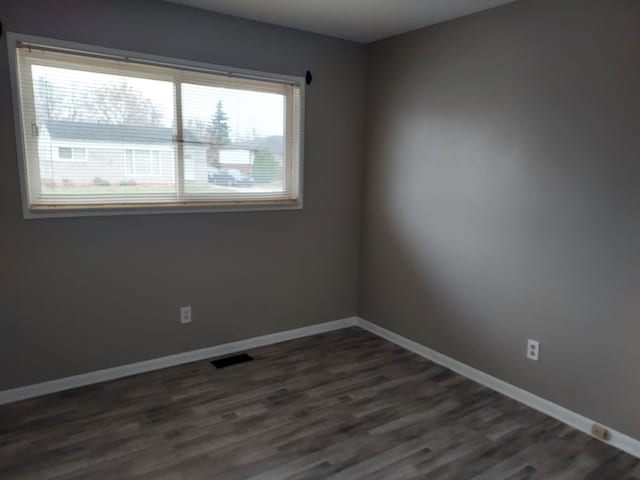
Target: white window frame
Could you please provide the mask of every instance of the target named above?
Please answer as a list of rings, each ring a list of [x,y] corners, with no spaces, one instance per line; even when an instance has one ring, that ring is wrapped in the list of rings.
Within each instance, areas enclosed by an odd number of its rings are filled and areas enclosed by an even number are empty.
[[[159,150],[141,149],[143,148],[131,149],[127,148],[125,151],[125,176],[133,178],[140,177],[156,177],[162,175],[162,170],[161,153]],[[143,173],[137,172],[136,163],[138,160],[136,155],[142,152],[149,153],[150,169],[150,173]],[[129,171],[129,161],[131,161],[132,168],[132,172]],[[157,171],[154,172],[154,163],[158,166]]]
[[[270,73],[240,68],[230,67],[155,55],[109,48],[30,35],[8,32],[7,37],[8,51],[17,146],[18,160],[24,219],[61,217],[129,215],[147,214],[228,212],[303,209],[305,108],[305,94],[306,82],[303,76]],[[254,203],[244,202],[240,203],[198,202],[187,205],[137,206],[96,208],[84,206],[73,206],[48,210],[32,209],[30,206],[27,174],[25,164],[27,157],[25,149],[25,135],[21,108],[17,50],[20,45],[25,43],[110,58],[130,60],[151,65],[186,69],[191,72],[190,77],[196,79],[203,74],[214,74],[258,80],[294,84],[299,88],[300,131],[292,133],[298,136],[298,175],[290,180],[298,183],[293,185],[297,199],[289,201],[258,201]],[[182,126],[178,120],[178,132],[180,135]],[[291,148],[290,144],[285,148]]]
[[[84,147],[77,147],[58,144],[54,147],[55,149],[55,154],[53,157],[54,161],[65,162],[69,162],[84,163],[88,161],[88,149]],[[64,157],[60,156],[60,149],[69,149],[71,152],[71,157],[69,158]],[[82,156],[77,156],[76,158],[76,153],[80,151],[84,152]]]

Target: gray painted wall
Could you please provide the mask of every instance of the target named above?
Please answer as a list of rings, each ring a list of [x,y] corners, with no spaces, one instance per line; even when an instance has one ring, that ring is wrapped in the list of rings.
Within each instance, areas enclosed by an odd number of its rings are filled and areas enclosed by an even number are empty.
[[[640,3],[635,0],[524,0],[511,5],[378,43],[370,47],[366,188],[359,313],[371,320],[499,377],[630,434],[640,436],[638,365],[640,262],[640,135],[636,135],[640,110]],[[21,214],[6,44],[0,40],[0,376],[3,389],[353,315],[357,310],[364,110],[364,46],[152,1],[137,0],[87,1],[4,0],[0,18],[7,30],[273,72],[300,74],[310,67],[316,77],[307,97],[305,207],[303,211],[87,218],[24,221]],[[523,357],[527,337],[542,341],[541,362],[532,364]],[[194,306],[194,324],[180,327],[176,309],[185,303]]]
[[[363,232],[361,316],[489,373],[638,438],[640,434],[640,347],[640,1],[630,0],[525,0],[466,18],[377,43],[370,50],[370,74],[365,226]],[[524,358],[527,338],[541,340],[541,360],[536,364]]]
[[[365,49],[361,45],[153,1],[135,0],[61,0],[2,0],[0,18],[6,30],[180,58],[300,76],[309,68],[316,78],[307,95],[304,210],[231,214],[159,215],[39,220],[22,220],[6,40],[0,38],[0,390],[46,380],[354,315],[357,308],[359,233],[362,182]],[[193,308],[193,324],[182,327],[178,321],[178,306],[190,304]]]

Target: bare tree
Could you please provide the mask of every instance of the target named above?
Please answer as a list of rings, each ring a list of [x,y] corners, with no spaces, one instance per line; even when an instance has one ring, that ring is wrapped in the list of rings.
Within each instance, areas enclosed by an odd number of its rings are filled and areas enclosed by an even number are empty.
[[[207,142],[207,126],[206,122],[196,118],[191,117],[186,119],[185,126],[185,133],[189,132],[197,141],[203,142]]]
[[[98,123],[136,125],[160,125],[162,120],[162,114],[154,104],[139,91],[130,86],[125,81],[118,84],[103,86],[96,90],[93,96],[95,102],[90,106],[93,116],[93,121]]]
[[[37,118],[47,121],[54,120],[64,117],[63,112],[60,93],[53,84],[44,78],[38,78],[34,83],[34,87],[35,105]]]
[[[157,126],[162,124],[163,113],[141,92],[132,87],[124,81],[117,84],[103,85],[96,88],[85,88],[69,85],[59,86],[43,78],[38,78],[34,83],[34,91],[38,118],[45,121],[56,120],[61,120],[122,125],[140,125]]]

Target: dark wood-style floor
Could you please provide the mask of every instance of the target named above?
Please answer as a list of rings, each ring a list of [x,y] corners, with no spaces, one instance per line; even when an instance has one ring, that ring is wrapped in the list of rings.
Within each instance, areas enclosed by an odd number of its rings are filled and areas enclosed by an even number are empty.
[[[218,370],[203,361],[0,407],[0,478],[5,479],[280,479],[462,479],[466,480],[569,479],[640,479],[640,461],[364,331],[353,328],[252,350],[255,361]]]

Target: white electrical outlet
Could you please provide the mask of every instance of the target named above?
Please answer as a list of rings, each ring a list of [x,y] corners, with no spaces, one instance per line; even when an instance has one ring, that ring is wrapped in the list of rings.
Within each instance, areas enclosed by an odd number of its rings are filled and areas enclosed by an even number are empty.
[[[530,339],[528,340],[527,349],[527,358],[534,361],[538,361],[539,357],[539,353],[540,345],[539,341],[538,341]]]
[[[186,324],[191,323],[192,320],[191,315],[191,306],[182,306],[184,307],[180,307],[180,323],[182,324]]]

